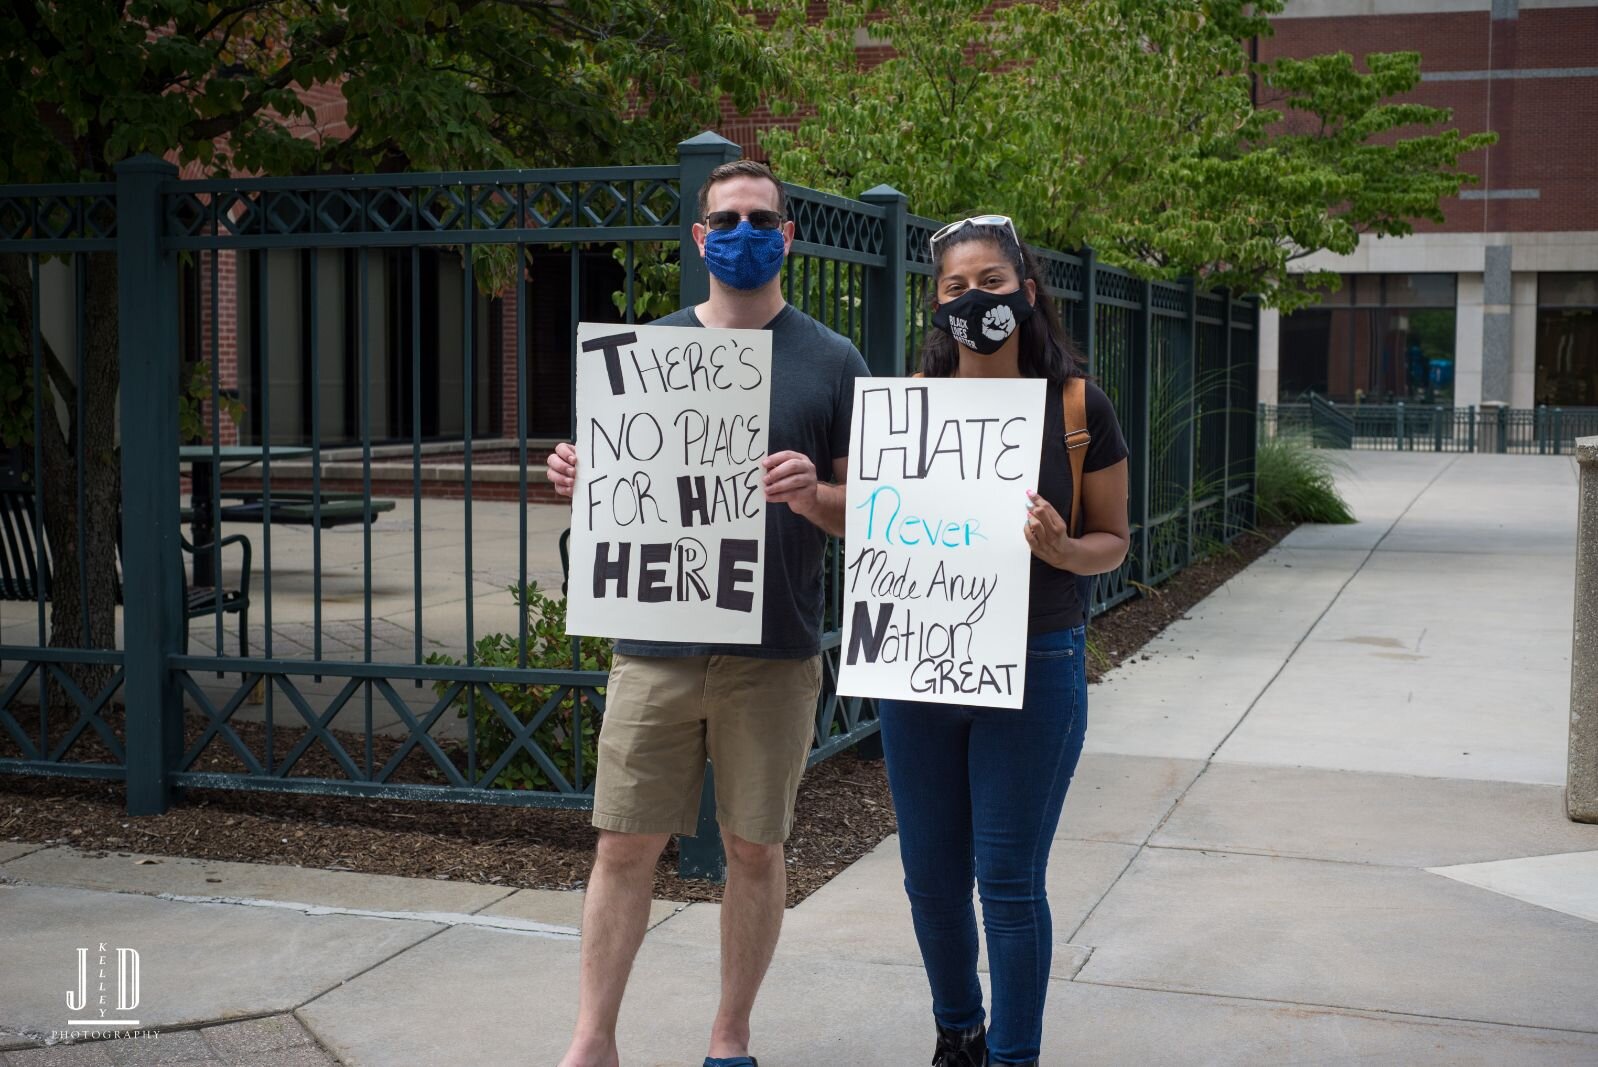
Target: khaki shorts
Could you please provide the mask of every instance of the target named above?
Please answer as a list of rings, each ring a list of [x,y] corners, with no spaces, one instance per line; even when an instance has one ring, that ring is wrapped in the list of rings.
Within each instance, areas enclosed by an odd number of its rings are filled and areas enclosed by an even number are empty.
[[[798,785],[812,744],[821,671],[820,656],[799,660],[777,660],[725,655],[686,657],[629,656],[616,653],[611,666],[599,741],[592,824],[601,829],[633,833],[695,834],[707,754],[715,768],[717,814],[721,828],[753,843],[781,844],[791,832]]]

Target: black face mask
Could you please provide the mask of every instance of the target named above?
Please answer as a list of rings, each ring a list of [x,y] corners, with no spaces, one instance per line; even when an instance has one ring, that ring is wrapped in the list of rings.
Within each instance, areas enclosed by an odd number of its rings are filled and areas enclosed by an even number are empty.
[[[1034,311],[1022,288],[1009,293],[997,294],[978,289],[971,289],[956,299],[940,306],[933,317],[933,324],[949,333],[955,341],[982,355],[993,355]]]

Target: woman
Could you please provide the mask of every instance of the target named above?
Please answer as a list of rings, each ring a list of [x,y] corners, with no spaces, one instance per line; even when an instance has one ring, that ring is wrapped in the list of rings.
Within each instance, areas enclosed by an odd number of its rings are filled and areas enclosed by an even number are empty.
[[[985,1064],[1037,1064],[1053,934],[1044,883],[1049,850],[1083,742],[1086,722],[1085,615],[1077,577],[1114,570],[1129,548],[1126,447],[1110,402],[1100,388],[1086,383],[1087,442],[1078,537],[1065,528],[1073,490],[1063,394],[1067,379],[1084,376],[1051,302],[1040,298],[1040,269],[1005,216],[979,216],[947,226],[932,238],[935,322],[922,353],[922,372],[929,377],[1037,377],[1049,380],[1038,491],[1026,490],[1025,540],[1032,553],[1028,653],[1024,706],[1019,710],[942,703],[881,701],[880,721],[915,929],[931,987],[937,1036],[933,1067],[981,1067]],[[972,889],[974,878],[982,897],[992,988],[991,1028],[985,1029]]]

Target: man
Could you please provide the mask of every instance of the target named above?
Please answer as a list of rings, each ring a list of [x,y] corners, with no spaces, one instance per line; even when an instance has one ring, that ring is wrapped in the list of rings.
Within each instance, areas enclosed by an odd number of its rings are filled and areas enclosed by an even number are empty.
[[[772,404],[762,486],[767,504],[763,628],[760,646],[620,641],[612,665],[600,738],[593,821],[600,834],[584,912],[578,1021],[562,1067],[617,1067],[616,1024],[628,974],[645,933],[655,866],[672,833],[694,834],[706,755],[715,763],[718,815],[729,868],[721,913],[721,997],[705,1067],[751,1067],[749,1016],[780,933],[786,884],[783,844],[791,830],[797,786],[810,748],[821,673],[819,650],[825,534],[843,534],[846,470],[854,381],[868,370],[851,342],[784,302],[778,275],[794,238],[784,191],[767,166],[737,160],[714,169],[700,193],[694,239],[712,277],[709,300],[659,319],[660,325],[772,331]],[[561,495],[572,496],[578,457],[572,445],[561,443],[548,461],[549,478]]]

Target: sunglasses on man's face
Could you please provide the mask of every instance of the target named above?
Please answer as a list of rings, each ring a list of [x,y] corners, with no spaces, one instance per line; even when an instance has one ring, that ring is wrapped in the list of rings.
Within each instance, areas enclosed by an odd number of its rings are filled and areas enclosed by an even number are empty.
[[[714,231],[725,231],[735,229],[743,218],[747,218],[753,228],[759,230],[774,230],[780,228],[784,221],[782,213],[771,210],[760,210],[752,211],[744,215],[736,211],[725,210],[710,212],[705,218],[705,223],[708,229]]]

